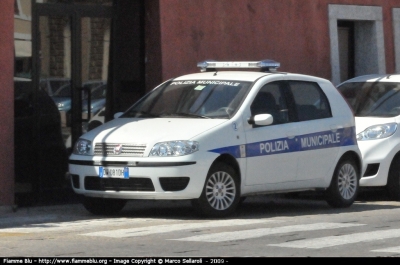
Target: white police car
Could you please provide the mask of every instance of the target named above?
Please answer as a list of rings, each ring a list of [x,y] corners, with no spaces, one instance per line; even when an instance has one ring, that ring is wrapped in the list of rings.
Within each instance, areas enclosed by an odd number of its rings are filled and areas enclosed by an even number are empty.
[[[241,199],[251,195],[309,190],[321,190],[325,192],[327,202],[333,207],[348,207],[354,202],[358,192],[361,169],[361,155],[356,142],[354,117],[349,106],[330,81],[312,76],[278,72],[279,63],[269,60],[255,62],[224,62],[206,61],[198,64],[202,72],[178,77],[164,82],[146,95],[123,114],[83,135],[76,143],[69,161],[69,169],[73,191],[84,196],[83,204],[92,214],[113,214],[120,211],[128,199],[180,200],[191,199],[195,208],[202,214],[219,217],[227,215],[234,211]],[[218,71],[225,68],[241,68],[245,71]],[[243,68],[259,68],[258,72]]]
[[[387,189],[389,197],[393,200],[400,200],[400,132],[398,128],[400,121],[400,75],[367,75],[354,78],[346,81],[338,86],[339,90],[347,100],[353,109],[355,114],[357,138],[359,147],[362,153],[365,172],[360,180],[360,187],[383,187]]]

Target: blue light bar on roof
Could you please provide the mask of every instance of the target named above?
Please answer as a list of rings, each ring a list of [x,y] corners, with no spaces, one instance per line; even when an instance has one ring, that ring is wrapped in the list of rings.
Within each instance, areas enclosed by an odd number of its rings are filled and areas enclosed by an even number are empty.
[[[275,70],[280,67],[280,63],[272,60],[267,59],[269,60],[255,61],[215,61],[209,60],[201,62],[200,61],[197,65],[201,70],[202,71],[207,71],[207,69],[224,68],[258,68],[264,70],[270,71],[271,70]]]

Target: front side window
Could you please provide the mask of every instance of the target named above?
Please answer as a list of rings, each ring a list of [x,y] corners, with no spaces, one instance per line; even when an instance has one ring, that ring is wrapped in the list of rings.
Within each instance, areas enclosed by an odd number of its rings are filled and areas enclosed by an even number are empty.
[[[223,80],[218,81],[212,80],[190,80],[186,81],[171,81],[157,88],[148,94],[129,109],[122,117],[191,117],[214,118],[230,118],[236,112],[250,88],[252,82],[246,82]]]
[[[256,96],[250,107],[252,116],[259,114],[271,114],[273,117],[273,124],[278,124],[287,123],[289,120],[288,113],[288,109],[286,105],[286,101],[284,97],[282,82],[272,82],[262,87]]]
[[[298,121],[303,121],[319,119],[332,117],[330,106],[327,98],[317,83],[300,81],[289,81],[289,87],[294,99],[295,107],[297,114]]]
[[[355,82],[353,83],[346,83],[338,87],[339,90],[353,109],[355,116],[364,117],[368,116],[377,117],[392,117],[400,115],[400,83],[392,82]]]

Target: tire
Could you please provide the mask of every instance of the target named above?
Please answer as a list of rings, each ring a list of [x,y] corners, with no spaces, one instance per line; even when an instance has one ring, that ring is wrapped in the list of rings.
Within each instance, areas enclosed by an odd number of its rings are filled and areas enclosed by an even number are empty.
[[[335,169],[330,186],[325,193],[327,203],[332,207],[337,208],[343,208],[351,206],[354,202],[358,194],[359,190],[359,171],[354,161],[350,159],[344,159],[340,160]]]
[[[394,159],[391,164],[388,175],[388,181],[386,187],[390,200],[399,201],[400,201],[400,156]]]
[[[196,211],[202,215],[213,217],[223,217],[231,214],[234,212],[240,201],[240,187],[237,174],[231,167],[223,163],[215,163],[210,169],[205,182],[202,193],[199,199],[192,200],[192,204]]]
[[[126,200],[118,199],[92,198],[94,197],[84,197],[83,204],[86,210],[95,215],[114,215],[118,213],[122,210],[126,203]]]

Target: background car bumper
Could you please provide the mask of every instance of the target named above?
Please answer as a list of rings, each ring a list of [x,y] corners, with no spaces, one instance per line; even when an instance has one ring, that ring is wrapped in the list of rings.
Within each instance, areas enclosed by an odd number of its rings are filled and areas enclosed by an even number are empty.
[[[396,145],[394,136],[380,140],[360,141],[359,140],[358,144],[362,154],[363,160],[363,164],[364,174],[360,181],[360,186],[364,187],[373,186],[383,186],[387,184],[388,172],[393,158],[397,151],[400,147],[394,148]]]

